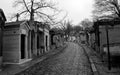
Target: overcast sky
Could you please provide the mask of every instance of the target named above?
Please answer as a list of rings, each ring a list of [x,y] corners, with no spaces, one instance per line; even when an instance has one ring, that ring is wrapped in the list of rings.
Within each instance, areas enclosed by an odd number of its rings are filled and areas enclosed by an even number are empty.
[[[93,14],[91,13],[93,9],[93,6],[92,6],[94,2],[93,1],[95,0],[56,0],[60,3],[59,4],[58,6],[65,11],[69,12],[68,13],[68,15],[67,19],[72,20],[74,24],[77,24],[82,20],[86,18],[91,18],[89,17]],[[17,10],[18,9],[13,8],[12,5],[14,1],[15,0],[1,0],[0,3],[0,9],[1,7],[4,11],[7,18],[10,14],[11,13],[17,13],[16,9]]]

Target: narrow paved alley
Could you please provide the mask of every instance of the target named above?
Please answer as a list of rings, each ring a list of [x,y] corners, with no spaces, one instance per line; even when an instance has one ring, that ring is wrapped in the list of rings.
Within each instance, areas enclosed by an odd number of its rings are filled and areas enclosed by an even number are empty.
[[[68,47],[62,52],[51,57],[50,58],[43,61],[40,66],[42,67],[37,70],[36,71],[34,74],[35,75],[92,75],[92,70],[91,72],[90,64],[87,57],[84,52],[82,48],[82,46],[81,48],[78,44],[72,43],[67,43],[68,45]]]

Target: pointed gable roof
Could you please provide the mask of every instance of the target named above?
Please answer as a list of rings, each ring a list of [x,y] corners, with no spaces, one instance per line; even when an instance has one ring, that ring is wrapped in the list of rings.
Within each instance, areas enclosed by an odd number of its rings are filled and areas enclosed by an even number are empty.
[[[7,20],[4,13],[2,9],[0,7],[0,17],[4,20],[2,21],[6,21]]]

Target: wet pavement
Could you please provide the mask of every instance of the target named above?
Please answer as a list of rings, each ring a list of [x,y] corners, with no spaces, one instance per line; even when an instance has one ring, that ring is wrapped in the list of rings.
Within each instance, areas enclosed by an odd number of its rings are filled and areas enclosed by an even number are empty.
[[[41,66],[32,74],[35,75],[92,75],[92,73],[89,61],[88,60],[88,59],[83,50],[82,47],[81,48],[78,44],[72,43],[68,43],[68,47],[63,51],[60,53],[50,57],[42,62],[37,66]]]

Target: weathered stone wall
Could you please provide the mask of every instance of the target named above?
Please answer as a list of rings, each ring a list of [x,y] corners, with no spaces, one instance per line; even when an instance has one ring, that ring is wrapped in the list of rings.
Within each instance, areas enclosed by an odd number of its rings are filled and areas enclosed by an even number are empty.
[[[114,45],[120,45],[120,26],[118,25],[117,25],[113,27],[109,27],[108,32],[109,37],[108,35],[109,39],[109,42],[110,46],[114,46],[112,45],[116,46]],[[101,26],[103,27],[100,27],[100,47],[102,51],[103,49],[103,45],[104,47],[107,43],[107,39],[106,35],[105,26]]]
[[[9,31],[5,31],[4,33],[3,44],[3,61],[6,62],[10,62],[15,63],[19,62],[19,60],[20,56],[19,58],[20,52],[19,54],[20,50],[19,52],[20,47],[20,45],[19,47],[20,41],[19,42],[20,38],[19,34],[15,33],[17,34],[12,34],[15,32],[17,32],[13,30],[13,33],[9,33]]]

